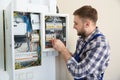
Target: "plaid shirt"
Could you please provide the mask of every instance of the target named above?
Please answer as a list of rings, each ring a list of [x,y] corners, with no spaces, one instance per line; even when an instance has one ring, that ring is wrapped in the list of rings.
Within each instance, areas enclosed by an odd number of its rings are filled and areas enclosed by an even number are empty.
[[[101,36],[97,37],[96,39],[94,39],[88,43],[86,47],[85,47],[83,51],[80,55],[79,58],[80,56],[81,61],[79,62],[76,61],[74,57],[70,57],[72,58],[67,61],[67,65],[68,69],[73,76],[73,77],[77,79],[81,78],[85,78],[84,77],[88,80],[99,80],[99,77],[100,79],[102,72],[103,74],[105,70],[109,63],[109,61],[110,49],[109,44],[105,37],[106,36]],[[79,52],[82,47],[82,45],[84,45],[86,41],[89,41],[94,35],[98,34],[102,34],[98,29],[97,27],[96,30],[84,40],[82,37],[79,38],[77,44],[79,43],[78,47],[77,47],[75,52],[74,55],[77,54],[79,54]]]

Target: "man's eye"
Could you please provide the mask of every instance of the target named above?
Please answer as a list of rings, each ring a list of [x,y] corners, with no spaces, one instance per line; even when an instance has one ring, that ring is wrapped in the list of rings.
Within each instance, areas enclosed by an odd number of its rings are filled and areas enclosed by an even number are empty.
[[[77,25],[77,23],[74,23],[74,25]]]

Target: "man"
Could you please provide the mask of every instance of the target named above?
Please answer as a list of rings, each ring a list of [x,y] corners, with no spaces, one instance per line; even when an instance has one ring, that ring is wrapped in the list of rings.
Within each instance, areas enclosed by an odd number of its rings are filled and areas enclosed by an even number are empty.
[[[98,17],[96,9],[91,7],[92,6],[87,5],[78,9],[73,13],[74,17],[74,28],[76,29],[78,37],[79,36],[80,36],[78,40],[75,53],[72,55],[68,49],[65,46],[59,39],[54,39],[52,42],[53,48],[60,52],[62,54],[67,65],[67,67],[70,72],[74,78],[74,80],[101,80],[103,79],[103,75],[109,63],[109,58],[110,48],[105,36],[99,31],[98,27],[96,27],[96,24]]]

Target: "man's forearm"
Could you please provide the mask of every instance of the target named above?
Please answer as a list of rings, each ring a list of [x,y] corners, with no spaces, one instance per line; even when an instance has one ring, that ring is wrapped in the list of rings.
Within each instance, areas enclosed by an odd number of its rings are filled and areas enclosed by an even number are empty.
[[[65,60],[66,63],[72,56],[68,49],[66,47],[65,49],[61,51],[61,53],[63,56]]]

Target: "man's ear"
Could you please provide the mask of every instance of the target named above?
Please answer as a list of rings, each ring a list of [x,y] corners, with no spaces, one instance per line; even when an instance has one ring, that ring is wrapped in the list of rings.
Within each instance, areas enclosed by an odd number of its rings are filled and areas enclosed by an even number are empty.
[[[90,25],[90,20],[88,19],[86,19],[84,26],[85,24],[85,28],[88,28]]]

